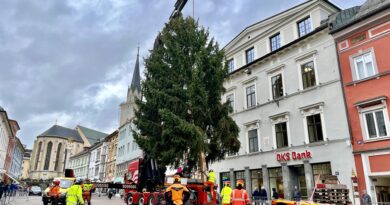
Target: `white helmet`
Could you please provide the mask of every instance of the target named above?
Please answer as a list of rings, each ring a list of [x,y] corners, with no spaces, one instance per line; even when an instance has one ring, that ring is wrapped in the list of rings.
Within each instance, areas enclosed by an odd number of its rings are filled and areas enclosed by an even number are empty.
[[[76,185],[77,184],[81,184],[82,182],[83,181],[81,177],[77,177],[75,180]]]

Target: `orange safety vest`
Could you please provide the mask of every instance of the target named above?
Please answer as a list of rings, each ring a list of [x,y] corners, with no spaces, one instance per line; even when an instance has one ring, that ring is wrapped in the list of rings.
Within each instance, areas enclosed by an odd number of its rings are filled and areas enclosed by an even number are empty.
[[[189,192],[189,190],[184,186],[180,184],[173,184],[167,188],[166,191],[167,192],[171,191],[172,193],[172,200],[174,204],[178,205],[182,205],[183,203],[183,191]]]
[[[233,205],[243,205],[250,204],[250,201],[247,193],[244,189],[238,190],[240,189],[234,189],[231,196],[232,204]]]
[[[51,188],[49,193],[51,197],[59,197],[60,193],[60,188],[57,186]]]

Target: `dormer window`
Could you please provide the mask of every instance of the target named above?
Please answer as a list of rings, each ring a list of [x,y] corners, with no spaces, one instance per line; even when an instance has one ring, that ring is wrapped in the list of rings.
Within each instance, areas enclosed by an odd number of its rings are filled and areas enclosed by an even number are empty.
[[[253,60],[254,62],[254,56],[255,58],[254,53],[254,47],[252,47],[247,50],[246,51],[246,63],[248,64],[252,62]]]
[[[271,52],[272,51],[274,51],[281,47],[281,44],[280,33],[278,33],[270,37]]]
[[[299,38],[300,37],[301,37],[311,32],[311,22],[310,17],[306,17],[306,18],[302,20],[297,23],[298,27]]]

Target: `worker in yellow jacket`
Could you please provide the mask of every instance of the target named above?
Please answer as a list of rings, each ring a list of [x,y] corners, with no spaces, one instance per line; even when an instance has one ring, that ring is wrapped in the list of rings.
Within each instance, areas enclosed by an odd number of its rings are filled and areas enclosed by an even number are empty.
[[[82,180],[80,179],[76,179],[75,182],[69,189],[66,196],[66,205],[84,205],[84,202],[82,194],[83,193],[81,183],[82,185]]]
[[[208,175],[207,174],[208,180],[207,178],[206,186],[209,186],[210,188],[210,192],[212,195],[214,199],[215,194],[214,187],[216,181],[216,177],[215,172],[211,169],[210,168]]]
[[[222,205],[230,205],[231,201],[231,195],[233,190],[232,189],[230,186],[230,181],[225,181],[224,184],[223,190],[222,188],[220,195],[222,200]]]

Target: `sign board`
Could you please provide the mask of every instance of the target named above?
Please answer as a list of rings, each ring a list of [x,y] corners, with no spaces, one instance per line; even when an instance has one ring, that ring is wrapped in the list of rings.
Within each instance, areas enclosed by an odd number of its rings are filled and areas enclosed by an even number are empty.
[[[137,185],[135,184],[122,184],[106,183],[94,183],[94,187],[97,188],[107,188],[124,189],[135,189],[133,190],[137,189]]]
[[[307,150],[303,152],[294,152],[296,151],[289,152],[277,153],[276,157],[277,159],[277,161],[283,161],[298,160],[311,159],[312,157],[312,153],[309,151]]]

